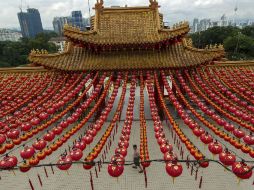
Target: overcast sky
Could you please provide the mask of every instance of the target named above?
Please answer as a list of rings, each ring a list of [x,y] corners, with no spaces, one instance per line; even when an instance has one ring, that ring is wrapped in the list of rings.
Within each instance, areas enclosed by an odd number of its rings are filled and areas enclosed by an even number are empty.
[[[201,18],[210,18],[214,20],[219,20],[220,17],[225,13],[227,17],[233,19],[234,15],[234,9],[237,3],[238,5],[238,9],[237,18],[242,19],[249,19],[254,20],[254,0],[159,0],[159,4],[161,5],[161,11],[164,15],[164,20],[169,21],[171,24],[179,21],[184,20],[192,21],[194,17]],[[88,18],[88,0],[23,0],[23,10],[25,10],[28,6],[32,8],[37,8],[40,12],[43,25],[44,28],[52,28],[52,21],[55,16],[69,16],[72,10],[81,10],[84,16]],[[1,9],[0,14],[0,28],[20,27],[17,16],[21,4],[21,0],[0,0],[0,5]],[[106,6],[118,5],[123,6],[126,4],[129,6],[148,5],[149,0],[104,0]],[[90,0],[91,7],[95,6],[94,5],[96,0]]]

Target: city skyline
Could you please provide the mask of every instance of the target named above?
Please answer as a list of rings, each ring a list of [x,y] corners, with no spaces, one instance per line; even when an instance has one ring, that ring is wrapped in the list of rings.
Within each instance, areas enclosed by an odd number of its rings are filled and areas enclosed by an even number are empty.
[[[229,18],[234,16],[234,9],[236,5],[235,0],[180,0],[159,0],[159,4],[162,6],[161,11],[164,15],[165,20],[171,24],[184,20],[192,22],[194,18],[204,18],[219,19],[221,15],[226,14]],[[34,8],[39,9],[42,18],[43,28],[53,28],[52,23],[54,17],[60,16],[64,16],[69,15],[70,12],[74,10],[81,10],[84,17],[89,17],[87,1],[81,0],[68,0],[64,2],[57,0],[28,0],[23,2],[23,10],[26,10],[27,6]],[[10,2],[0,2],[0,6],[5,8],[1,11],[0,16],[0,28],[14,28],[19,26],[18,20],[16,16],[17,12],[19,12],[20,0],[14,0]],[[254,7],[254,0],[239,0],[238,5],[238,10],[237,19],[254,19],[254,14],[251,7]],[[123,6],[126,4],[129,6],[137,6],[148,5],[149,0],[138,0],[134,2],[130,0],[121,1],[119,0],[105,0],[105,6],[109,6],[116,5]],[[90,0],[90,5],[92,9],[96,0]]]

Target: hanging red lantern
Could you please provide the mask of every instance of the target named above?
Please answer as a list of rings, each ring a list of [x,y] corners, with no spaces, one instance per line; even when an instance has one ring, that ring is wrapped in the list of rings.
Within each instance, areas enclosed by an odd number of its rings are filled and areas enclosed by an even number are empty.
[[[58,126],[56,128],[55,126],[52,130],[52,132],[56,135],[60,135],[62,133],[63,129],[62,127]]]
[[[209,144],[209,143],[213,142],[213,139],[211,135],[206,132],[207,133],[205,133],[200,136],[200,140],[205,144]]]
[[[77,141],[74,145],[74,148],[80,149],[82,151],[86,148],[86,144],[82,141],[78,142]]]
[[[164,160],[167,161],[171,161],[178,160],[178,158],[176,154],[171,151],[169,151],[165,153],[164,156]]]
[[[200,127],[195,127],[193,130],[194,136],[195,134],[198,138],[199,137],[204,133],[205,133],[204,129]]]
[[[74,148],[70,153],[70,157],[73,159],[71,160],[78,161],[82,158],[83,154],[83,153],[80,149]]]
[[[62,155],[57,163],[57,167],[61,170],[67,170],[71,167],[72,163],[72,158],[69,156],[63,155],[63,157]]]
[[[114,177],[118,177],[122,174],[124,170],[124,166],[119,164],[116,162],[111,162],[108,166],[108,172],[110,176]]]
[[[93,137],[91,135],[87,134],[83,137],[82,136],[82,141],[87,144],[91,144],[93,140]]]
[[[46,133],[43,138],[44,140],[49,142],[53,140],[55,138],[55,134],[53,132],[49,131],[48,133],[47,131],[47,135]]]
[[[29,131],[32,127],[30,123],[24,123],[22,124],[21,125],[21,130],[24,131]]]
[[[30,122],[31,122],[31,124],[35,126],[39,124],[40,123],[40,119],[36,117],[32,118]]]
[[[20,133],[19,130],[15,129],[10,129],[7,133],[7,137],[11,139],[17,139],[18,138]]]
[[[234,174],[238,177],[242,179],[249,179],[252,175],[252,171],[251,167],[246,164],[247,163],[241,162],[235,162],[232,166],[232,170]]]
[[[20,152],[20,156],[24,159],[28,159],[32,157],[35,153],[35,151],[33,147],[25,146],[23,150]]]
[[[47,144],[47,142],[45,140],[41,139],[37,139],[33,144],[32,146],[37,150],[41,150],[45,148]]]
[[[28,163],[27,164],[25,160],[24,163],[19,167],[20,171],[24,173],[29,171],[31,168],[31,167]]]
[[[174,178],[179,176],[181,175],[183,170],[182,165],[178,163],[175,161],[174,162],[170,163],[172,162],[166,163],[166,170],[169,176],[170,174],[171,178],[172,176],[174,181]]]
[[[5,144],[6,138],[7,137],[3,134],[0,134],[0,144],[1,146],[4,142]]]
[[[208,145],[208,147],[209,151],[214,154],[220,154],[221,153],[223,149],[221,144],[220,144],[216,141],[211,143]]]
[[[83,164],[83,168],[86,170],[87,170],[91,169],[94,165],[94,164],[91,159],[87,158],[86,159],[85,157],[84,162],[87,162]]]
[[[16,166],[18,162],[17,158],[14,156],[10,156],[6,155],[0,162],[0,169],[8,169],[12,168]]]
[[[236,128],[233,132],[234,135],[238,138],[243,138],[245,136],[245,132],[243,131],[239,128],[237,130]]]
[[[236,156],[232,154],[226,149],[225,151],[219,154],[219,159],[224,165],[229,166],[235,163],[236,159]]]
[[[243,139],[246,144],[250,145],[254,145],[254,137],[251,132],[249,135],[244,136],[244,138]],[[0,144],[1,144],[1,143],[0,142]]]
[[[162,144],[160,147],[161,152],[164,153],[171,151],[173,151],[173,146],[170,144],[168,143],[164,143],[166,144]]]

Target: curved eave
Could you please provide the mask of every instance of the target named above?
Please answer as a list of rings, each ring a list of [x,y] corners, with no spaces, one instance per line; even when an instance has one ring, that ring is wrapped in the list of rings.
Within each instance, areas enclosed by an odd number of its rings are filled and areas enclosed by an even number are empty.
[[[47,68],[51,68],[55,69],[72,71],[87,70],[122,70],[145,69],[150,69],[173,68],[179,68],[196,67],[201,65],[208,64],[213,61],[218,60],[223,57],[223,53],[220,51],[203,51],[203,52],[192,50],[186,48],[180,43],[173,45],[162,51],[135,51],[105,52],[100,54],[96,54],[86,50],[80,47],[73,48],[70,52],[66,52],[62,54],[51,56],[53,55],[38,55],[34,54],[29,56],[29,60],[33,63],[38,65],[42,65]]]
[[[140,38],[132,39],[125,36],[122,38],[113,39],[108,37],[105,38],[95,31],[84,32],[73,28],[74,27],[65,27],[64,32],[64,36],[75,43],[78,42],[96,45],[118,45],[127,44],[125,45],[134,44],[156,44],[169,39],[180,38],[181,38],[187,34],[190,30],[189,26],[188,25],[184,25],[177,28],[171,29],[162,29],[153,35],[150,36],[145,39],[146,38]]]

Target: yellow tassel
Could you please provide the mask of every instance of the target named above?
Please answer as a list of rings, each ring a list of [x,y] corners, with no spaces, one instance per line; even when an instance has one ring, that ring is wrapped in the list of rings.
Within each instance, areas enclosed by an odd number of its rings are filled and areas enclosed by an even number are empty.
[[[66,170],[67,175],[70,175],[68,170]]]
[[[13,175],[16,176],[15,172],[16,171],[12,170]]]
[[[237,184],[240,185],[241,179],[239,177],[238,180]]]
[[[175,181],[175,180],[174,176],[172,179],[173,179],[173,185]]]

